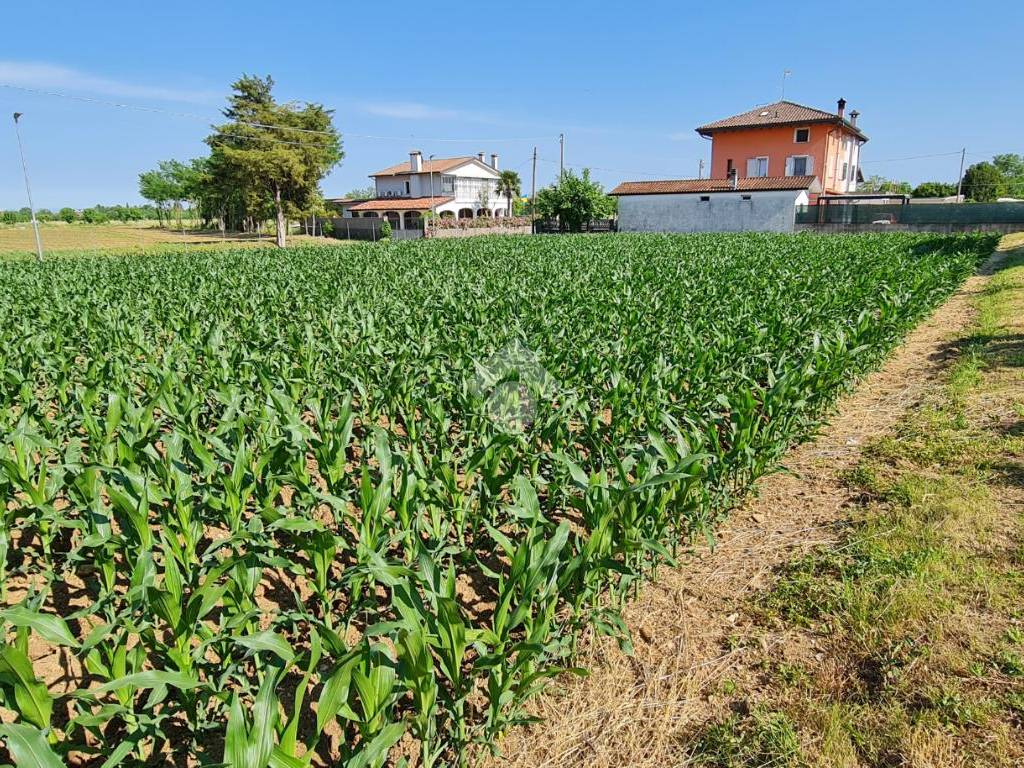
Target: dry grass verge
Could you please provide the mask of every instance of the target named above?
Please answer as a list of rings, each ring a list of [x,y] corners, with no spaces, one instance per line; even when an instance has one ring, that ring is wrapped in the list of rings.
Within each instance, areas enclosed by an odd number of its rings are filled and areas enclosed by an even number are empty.
[[[1019,765],[1024,759],[1024,587],[1020,573],[1024,560],[1024,464],[1024,252],[1024,248],[996,263],[1005,270],[976,276],[907,339],[882,370],[866,378],[817,440],[793,450],[786,463],[791,472],[762,481],[759,494],[721,530],[716,548],[697,547],[678,569],[666,569],[626,613],[637,651],[627,658],[612,643],[588,642],[582,664],[594,670],[586,680],[569,680],[534,706],[543,723],[510,733],[501,745],[505,757],[481,762],[507,766],[550,766]],[[1004,249],[1024,246],[1024,235],[1004,239]]]
[[[156,227],[109,224],[78,224],[46,223],[39,226],[45,253],[116,250],[121,252],[135,250],[153,252],[154,248],[162,246],[172,249],[199,247],[274,246],[273,237],[264,235],[261,239],[251,235],[231,234],[226,237],[211,231],[181,231]],[[0,226],[0,256],[17,255],[35,255],[35,243],[31,225],[19,224],[11,226]],[[299,245],[308,243],[325,244],[346,244],[350,241],[300,235],[293,235],[288,238],[289,245]]]

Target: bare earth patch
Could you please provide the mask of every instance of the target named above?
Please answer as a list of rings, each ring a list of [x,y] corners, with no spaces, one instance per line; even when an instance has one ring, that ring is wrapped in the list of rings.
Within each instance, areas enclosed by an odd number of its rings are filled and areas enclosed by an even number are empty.
[[[750,599],[770,587],[780,567],[815,549],[838,542],[860,500],[846,478],[858,467],[864,446],[892,432],[907,412],[925,399],[961,350],[957,341],[976,320],[975,303],[1003,255],[998,255],[906,339],[880,370],[866,377],[854,392],[840,402],[831,422],[818,438],[791,451],[784,462],[790,474],[778,474],[760,481],[757,493],[721,527],[714,550],[701,543],[673,569],[665,568],[628,609],[625,616],[635,641],[635,655],[626,657],[614,643],[589,638],[582,646],[580,665],[593,671],[584,679],[564,677],[557,689],[537,700],[533,711],[544,721],[512,732],[499,744],[504,757],[485,759],[482,764],[509,766],[664,766],[690,763],[700,727],[749,708],[732,693],[758,688],[759,665],[766,657],[783,658],[797,668],[803,660],[828,668],[828,652],[814,633],[768,630],[751,618]],[[944,765],[941,754],[923,764]],[[941,751],[938,739],[926,748]]]

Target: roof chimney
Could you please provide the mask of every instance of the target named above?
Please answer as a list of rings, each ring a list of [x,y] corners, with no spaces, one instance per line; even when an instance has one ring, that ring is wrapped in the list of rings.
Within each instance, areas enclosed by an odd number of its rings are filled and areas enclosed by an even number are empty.
[[[412,173],[421,173],[423,165],[421,152],[418,150],[414,150],[410,152],[410,169]]]
[[[490,166],[495,170],[498,170],[498,154],[493,152],[490,156],[491,160]]]
[[[837,113],[839,118],[842,119],[844,118],[846,104],[848,104],[844,98],[840,98],[837,103],[838,109]]]
[[[856,110],[852,110],[850,114],[850,121],[853,126],[856,127],[858,118],[860,113]]]
[[[477,159],[482,163],[484,162],[485,154],[483,151],[477,153]]]

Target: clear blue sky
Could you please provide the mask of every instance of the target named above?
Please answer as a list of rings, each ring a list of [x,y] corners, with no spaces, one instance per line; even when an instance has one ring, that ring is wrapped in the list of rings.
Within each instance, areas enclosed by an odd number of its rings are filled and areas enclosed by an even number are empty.
[[[216,119],[232,80],[243,73],[273,75],[280,98],[315,101],[331,106],[344,139],[346,158],[322,185],[329,196],[368,184],[367,173],[405,158],[412,147],[440,157],[494,151],[529,184],[531,147],[539,146],[538,187],[551,181],[557,168],[559,132],[566,133],[566,165],[591,167],[606,187],[625,179],[696,177],[699,158],[709,157],[709,144],[695,135],[693,127],[779,98],[782,71],[790,68],[786,98],[829,109],[841,95],[861,113],[860,124],[871,138],[864,152],[864,171],[913,181],[956,179],[959,156],[892,159],[955,152],[966,145],[970,163],[1000,152],[1024,152],[1024,56],[1024,2],[862,2],[858,3],[672,2],[316,2],[94,3],[55,1],[4,3],[0,82],[189,114],[206,119],[130,110],[0,88],[0,208],[21,207],[25,201],[11,112],[25,112],[22,127],[37,206],[54,207],[138,201],[137,174],[162,159],[202,155],[209,123]]]

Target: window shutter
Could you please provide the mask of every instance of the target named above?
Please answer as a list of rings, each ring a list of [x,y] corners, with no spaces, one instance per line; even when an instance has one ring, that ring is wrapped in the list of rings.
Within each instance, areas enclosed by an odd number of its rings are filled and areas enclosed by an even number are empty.
[[[746,177],[751,178],[755,177],[757,173],[757,158],[750,158],[747,162],[747,166]]]
[[[808,155],[806,162],[806,171],[807,175],[814,175],[814,160],[813,156]]]
[[[794,158],[791,156],[786,158],[785,171],[785,176],[793,176],[793,162]]]

